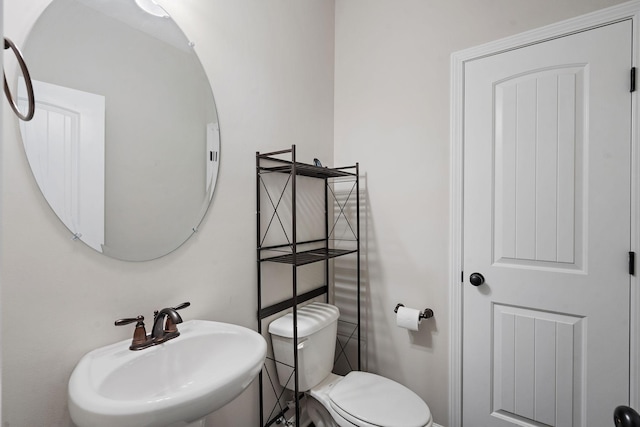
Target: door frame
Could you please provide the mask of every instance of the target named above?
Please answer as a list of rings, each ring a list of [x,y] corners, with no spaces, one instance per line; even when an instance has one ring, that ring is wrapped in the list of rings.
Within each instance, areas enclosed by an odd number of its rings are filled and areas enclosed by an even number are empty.
[[[640,0],[633,0],[622,4],[492,42],[453,53],[451,57],[450,106],[450,243],[450,263],[449,296],[451,333],[450,338],[449,401],[449,427],[462,427],[462,308],[463,234],[463,170],[464,88],[464,65],[469,61],[561,37],[624,20],[633,20],[633,41],[632,64],[637,67],[638,54],[640,53],[640,32],[638,28],[640,21]],[[638,98],[636,90],[631,97],[632,122],[631,185],[631,251],[639,252],[640,247],[640,169],[640,113],[637,108]],[[640,273],[631,277],[630,336],[630,405],[636,409],[640,408],[640,289]]]

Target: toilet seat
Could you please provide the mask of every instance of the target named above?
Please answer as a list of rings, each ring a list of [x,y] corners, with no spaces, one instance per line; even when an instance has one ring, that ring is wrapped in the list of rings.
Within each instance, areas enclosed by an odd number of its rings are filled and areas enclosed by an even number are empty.
[[[352,371],[328,391],[331,408],[344,419],[357,426],[366,427],[423,427],[431,425],[431,413],[425,402],[411,390],[396,382],[378,375],[357,371]]]

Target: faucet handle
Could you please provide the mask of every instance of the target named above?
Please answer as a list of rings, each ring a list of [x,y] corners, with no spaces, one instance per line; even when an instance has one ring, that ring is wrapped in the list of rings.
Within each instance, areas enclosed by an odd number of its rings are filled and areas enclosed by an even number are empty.
[[[167,317],[165,324],[164,332],[167,333],[173,333],[178,332],[178,330],[171,318]],[[180,310],[186,308],[190,306],[190,302],[184,302],[172,308],[175,310]]]
[[[115,326],[121,326],[136,322],[143,322],[144,320],[144,316],[140,315],[135,318],[127,318],[119,319],[114,322]]]
[[[190,306],[190,302],[184,302],[172,308],[175,310],[180,310],[186,308]]]
[[[119,319],[114,322],[115,326],[121,326],[129,324],[136,322],[132,342],[129,348],[132,350],[140,350],[148,347],[152,344],[151,340],[147,337],[146,331],[144,323],[144,318],[141,314],[135,318],[127,318]]]

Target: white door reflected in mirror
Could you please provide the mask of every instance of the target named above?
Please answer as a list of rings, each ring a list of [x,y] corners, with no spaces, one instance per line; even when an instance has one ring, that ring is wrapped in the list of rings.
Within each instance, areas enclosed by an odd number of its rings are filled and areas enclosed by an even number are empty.
[[[96,251],[103,252],[105,222],[104,215],[105,184],[104,179],[105,147],[105,98],[99,95],[33,80],[34,91],[38,93],[35,114],[31,122],[20,122],[25,151],[38,186],[54,211],[71,232]],[[27,105],[26,87],[21,77],[18,88],[18,102],[21,107]]]

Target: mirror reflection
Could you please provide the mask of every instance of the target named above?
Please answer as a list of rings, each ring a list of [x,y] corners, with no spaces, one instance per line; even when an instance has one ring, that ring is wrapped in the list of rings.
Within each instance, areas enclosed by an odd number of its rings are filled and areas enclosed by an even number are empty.
[[[20,124],[26,154],[34,176],[48,203],[74,236],[101,253],[119,259],[137,261],[154,259],[173,251],[190,237],[203,218],[213,195],[219,164],[219,130],[217,114],[209,82],[191,44],[176,24],[160,6],[149,0],[53,0],[34,26],[23,49],[34,83],[36,113],[32,121]],[[18,83],[19,104],[26,103],[26,90],[22,81]]]

